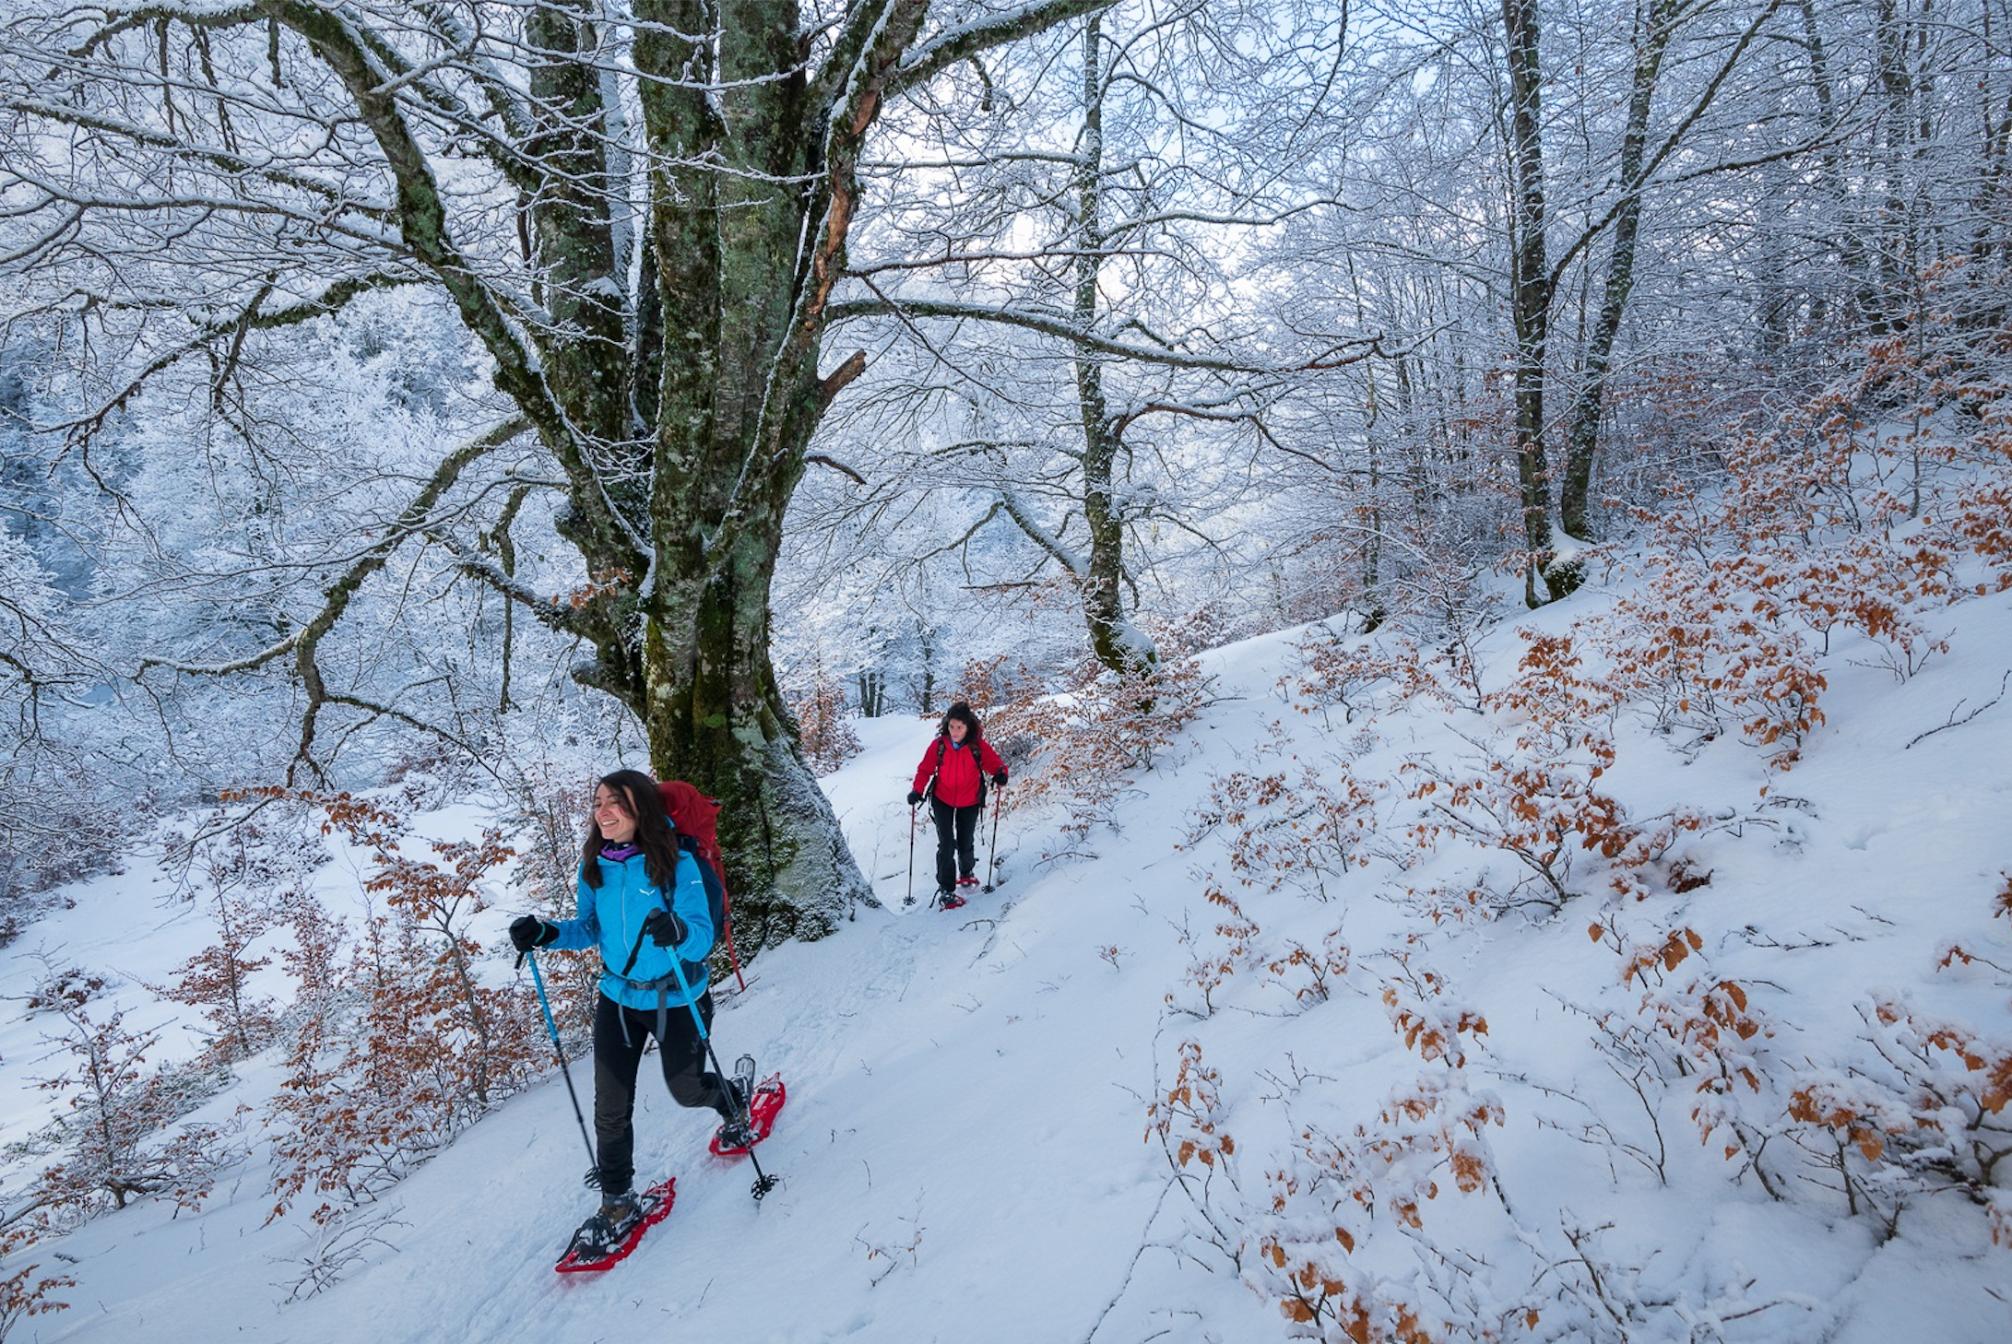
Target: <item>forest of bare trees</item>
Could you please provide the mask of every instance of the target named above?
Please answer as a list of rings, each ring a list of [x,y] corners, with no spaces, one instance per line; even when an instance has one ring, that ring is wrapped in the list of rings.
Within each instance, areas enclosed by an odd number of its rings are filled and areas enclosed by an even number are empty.
[[[708,961],[725,1035],[802,1089],[785,1128],[718,1145],[660,1122],[642,1158],[686,1177],[667,1303],[710,1320],[776,1306],[776,1337],[920,1338],[952,1300],[1019,1338],[1297,1338],[1372,1341],[1888,1339],[1899,1315],[1940,1339],[1994,1338],[2012,1226],[2012,1057],[2002,820],[2012,513],[2012,0],[9,0],[0,7],[0,972],[0,1074],[36,1096],[0,1110],[0,1335],[72,1306],[51,1331],[173,1334],[176,1310],[354,1337],[356,1292],[431,1339],[447,1303],[476,1338],[567,1338],[526,1228],[581,1188],[552,1067],[578,1057],[609,998],[586,879],[601,852],[672,886],[593,780],[628,766],[717,795],[731,915]],[[984,879],[944,833],[938,907],[914,907],[918,837],[975,816],[903,791],[952,700],[984,716]],[[721,1216],[727,1162],[759,1137],[793,1169],[758,1234]],[[663,989],[653,1029],[673,1099],[711,1094],[673,1070]],[[779,1305],[756,1261],[816,1286]],[[324,1311],[297,1305],[390,1262]]]
[[[974,661],[1008,651],[1033,683],[1081,663],[1150,678],[1171,622],[1250,632],[1317,616],[1456,618],[1477,579],[1510,574],[1533,606],[1570,596],[1594,547],[1630,536],[1672,483],[1710,484],[1728,438],[1938,311],[1943,347],[2002,329],[2006,314],[2012,10],[1996,0],[1648,0],[1595,4],[1011,3],[605,3],[601,0],[92,5],[23,0],[0,29],[0,406],[6,885],[25,890],[60,868],[30,800],[53,784],[166,804],[237,784],[363,782],[400,756],[440,754],[494,773],[549,728],[621,742],[721,795],[750,944],[821,932],[867,892],[797,746],[788,678],[816,661],[872,707],[924,708]]]

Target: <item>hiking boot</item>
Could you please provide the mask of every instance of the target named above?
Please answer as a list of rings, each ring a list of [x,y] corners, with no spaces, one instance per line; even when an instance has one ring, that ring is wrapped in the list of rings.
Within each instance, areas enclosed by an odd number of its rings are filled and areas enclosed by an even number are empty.
[[[980,885],[979,879],[975,875],[967,874],[959,878],[957,884],[960,887],[974,887]]]
[[[643,1216],[641,1204],[632,1192],[605,1197],[600,1209],[586,1220],[576,1232],[568,1252],[584,1260],[598,1259],[612,1254],[620,1247]]]
[[[737,1117],[726,1121],[717,1130],[716,1142],[722,1151],[732,1151],[750,1148],[757,1142],[756,1135],[745,1119]]]
[[[966,904],[965,898],[954,891],[945,889],[937,893],[936,904],[940,909],[948,911],[960,908]]]
[[[602,1219],[617,1236],[625,1232],[642,1214],[641,1204],[635,1194],[626,1192],[621,1194],[606,1196],[596,1217]]]

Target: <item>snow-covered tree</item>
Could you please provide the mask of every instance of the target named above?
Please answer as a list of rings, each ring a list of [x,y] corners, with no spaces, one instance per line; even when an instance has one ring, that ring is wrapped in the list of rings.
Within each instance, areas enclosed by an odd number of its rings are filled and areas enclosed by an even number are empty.
[[[723,800],[728,855],[754,851],[736,840],[763,833],[765,861],[733,876],[748,941],[822,933],[866,888],[795,746],[769,659],[769,593],[787,507],[826,409],[866,363],[863,354],[828,360],[825,338],[856,217],[874,207],[859,168],[885,107],[956,96],[954,82],[988,52],[1104,6],[1105,0],[932,8],[925,0],[730,4],[545,0],[526,6],[264,0],[243,6],[110,8],[37,0],[11,13],[1,69],[9,269],[34,276],[26,304],[51,326],[96,333],[108,392],[67,425],[73,443],[86,444],[154,378],[188,361],[208,362],[211,406],[227,416],[259,354],[367,294],[418,286],[445,298],[493,385],[488,421],[425,468],[394,517],[313,568],[326,599],[300,623],[209,642],[209,657],[163,650],[158,665],[182,676],[218,678],[289,662],[302,691],[300,755],[314,751],[316,718],[338,706],[384,715],[401,709],[335,688],[323,665],[331,637],[369,583],[421,541],[448,552],[458,569],[593,651],[575,676],[623,701],[646,727],[656,770],[694,778]],[[536,486],[565,500],[548,518],[586,572],[567,597],[533,591],[481,548],[466,496],[481,462],[530,437],[541,456]]]

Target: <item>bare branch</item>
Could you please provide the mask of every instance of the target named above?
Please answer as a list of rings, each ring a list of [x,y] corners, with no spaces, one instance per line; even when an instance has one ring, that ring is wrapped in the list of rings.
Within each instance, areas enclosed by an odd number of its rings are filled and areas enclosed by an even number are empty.
[[[143,676],[149,668],[159,667],[187,675],[221,677],[257,669],[293,651],[311,659],[313,647],[342,616],[365,581],[384,567],[392,553],[406,538],[425,531],[435,505],[468,466],[529,429],[528,419],[513,417],[452,452],[383,536],[325,593],[326,600],[320,612],[306,624],[265,649],[229,663],[199,664],[152,656],[141,659],[135,675]]]
[[[1063,339],[1088,350],[1163,366],[1251,374],[1279,374],[1340,368],[1382,353],[1382,335],[1340,341],[1306,360],[1276,364],[1191,353],[1115,340],[1085,331],[1060,314],[1004,305],[991,305],[950,300],[881,297],[834,302],[828,310],[834,323],[867,316],[929,317],[988,322],[1018,327]]]
[[[890,87],[890,93],[900,94],[934,78],[937,74],[983,51],[1031,36],[1054,26],[1110,8],[1116,0],[1035,0],[1016,9],[1008,10],[965,25],[948,29],[914,48],[903,57]]]

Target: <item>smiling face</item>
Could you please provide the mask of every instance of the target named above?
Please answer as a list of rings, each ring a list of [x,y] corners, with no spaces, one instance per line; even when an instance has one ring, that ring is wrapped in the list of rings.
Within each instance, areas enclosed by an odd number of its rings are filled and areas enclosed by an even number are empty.
[[[952,743],[963,744],[968,732],[968,726],[962,719],[952,719],[948,722],[947,729]]]
[[[635,840],[638,828],[636,816],[630,801],[622,791],[604,784],[597,788],[593,806],[594,819],[604,840],[618,844]]]

